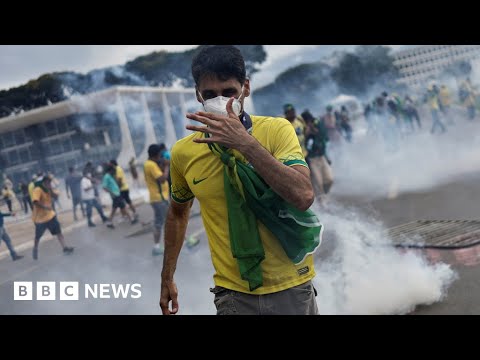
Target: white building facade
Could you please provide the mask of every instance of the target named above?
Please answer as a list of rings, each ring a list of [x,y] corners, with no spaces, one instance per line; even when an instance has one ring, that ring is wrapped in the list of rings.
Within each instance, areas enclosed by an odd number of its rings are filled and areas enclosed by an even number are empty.
[[[178,139],[188,135],[186,113],[200,109],[193,88],[181,89],[146,87],[117,86],[101,91],[82,96],[75,96],[68,100],[0,119],[0,170],[11,177],[16,181],[28,181],[36,171],[51,171],[61,178],[66,175],[68,167],[73,166],[81,170],[89,160],[96,165],[114,158],[125,168],[133,156],[140,162],[146,160],[148,146],[153,143],[164,143],[170,148]]]
[[[471,63],[480,58],[480,45],[423,45],[413,48],[400,51],[394,53],[394,64],[400,72],[401,76],[398,80],[399,83],[405,84],[413,88],[417,88],[426,87],[425,81],[435,78],[438,75],[447,67],[459,61],[463,60]]]

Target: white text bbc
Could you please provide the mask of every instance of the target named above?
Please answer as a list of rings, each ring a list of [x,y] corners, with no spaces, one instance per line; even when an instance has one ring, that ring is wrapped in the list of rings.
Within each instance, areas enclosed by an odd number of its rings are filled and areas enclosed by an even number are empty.
[[[36,282],[35,291],[35,300],[79,300],[80,294],[86,299],[124,299],[128,298],[137,299],[141,297],[141,285],[136,283],[134,284],[112,284],[108,283],[96,284],[84,284],[83,293],[79,291],[80,287],[78,282],[59,282],[58,291],[57,290],[56,282],[44,281],[46,282]],[[14,282],[14,300],[34,300],[34,283],[30,282]]]

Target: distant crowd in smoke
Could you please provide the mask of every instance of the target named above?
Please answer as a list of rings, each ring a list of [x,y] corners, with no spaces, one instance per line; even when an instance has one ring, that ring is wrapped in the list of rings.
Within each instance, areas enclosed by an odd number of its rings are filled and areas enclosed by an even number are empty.
[[[358,187],[362,188],[362,180],[378,186],[378,178],[383,176],[376,170],[367,178],[361,168],[372,168],[368,165],[377,163],[380,167],[383,162],[390,162],[390,168],[385,173],[394,173],[395,161],[402,158],[402,154],[409,154],[409,162],[414,163],[424,158],[429,152],[428,146],[448,148],[452,144],[453,152],[463,156],[472,150],[466,143],[455,144],[455,140],[440,138],[426,142],[419,138],[428,134],[443,134],[447,131],[469,123],[473,125],[477,119],[478,93],[476,88],[468,77],[460,81],[456,89],[444,84],[439,84],[434,81],[428,83],[424,91],[415,94],[407,92],[392,92],[384,91],[380,94],[371,96],[371,100],[363,104],[355,97],[341,96],[337,99],[343,100],[327,105],[324,112],[315,116],[306,108],[301,114],[297,113],[294,104],[285,104],[283,116],[289,120],[295,128],[299,141],[310,167],[317,198],[321,201],[332,187],[334,180],[334,169],[337,164],[341,170],[342,176],[348,177]],[[409,151],[413,147],[418,150],[418,155],[411,157]],[[424,176],[434,176],[427,165]],[[373,156],[371,149],[375,149],[375,158]],[[434,163],[435,158],[429,158]],[[419,148],[421,141],[423,148]]]

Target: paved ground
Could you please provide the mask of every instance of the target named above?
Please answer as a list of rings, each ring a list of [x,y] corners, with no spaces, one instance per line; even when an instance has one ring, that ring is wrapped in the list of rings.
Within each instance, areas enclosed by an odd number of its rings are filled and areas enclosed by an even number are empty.
[[[38,262],[32,259],[30,249],[19,252],[26,257],[20,261],[12,262],[7,256],[0,261],[0,314],[159,314],[158,303],[162,257],[152,257],[151,252],[153,241],[151,233],[140,224],[132,226],[127,223],[120,223],[114,231],[103,226],[92,229],[83,226],[66,233],[66,241],[75,246],[75,253],[70,256],[62,255],[57,240],[41,242]],[[142,294],[141,299],[81,299],[77,301],[13,301],[13,281],[77,281],[82,284],[113,283],[117,284],[140,283]],[[193,285],[181,287],[182,298],[191,299],[182,309],[184,314],[192,314],[201,313],[205,304],[210,304],[208,279],[203,275],[212,272],[199,215],[193,215],[188,231],[188,235],[196,232],[204,244],[191,250],[185,248],[180,257],[180,287],[184,276]],[[149,205],[139,206],[140,219],[148,222],[153,215]],[[133,233],[145,233],[138,236],[128,236]],[[198,287],[194,284],[198,277]]]
[[[151,257],[152,238],[148,230],[140,224],[133,226],[121,222],[114,231],[101,226],[91,230],[84,225],[67,233],[66,240],[77,248],[73,256],[63,256],[56,240],[43,242],[40,249],[40,259],[36,262],[31,259],[31,249],[20,251],[26,258],[14,263],[7,256],[0,260],[0,314],[159,314],[158,302],[162,257]],[[480,203],[474,194],[480,194],[480,173],[458,179],[455,183],[440,186],[423,193],[405,194],[393,200],[366,201],[357,198],[341,199],[344,203],[360,205],[379,215],[385,223],[391,226],[417,219],[470,219],[480,212]],[[195,249],[184,248],[181,253],[177,273],[177,282],[180,293],[181,314],[213,314],[215,311],[208,288],[212,286],[211,276],[213,271],[200,216],[193,216],[188,229],[188,235],[196,233],[202,241]],[[77,301],[13,301],[13,281],[77,281],[81,284],[112,283],[120,284],[141,283],[142,295],[141,299],[81,299]],[[480,284],[477,280],[480,276],[479,256],[468,262],[450,252],[441,254],[443,260],[452,264],[460,277],[449,289],[446,299],[430,306],[417,308],[415,314],[480,314]],[[139,212],[142,220],[149,221],[152,215],[149,205],[139,206]],[[196,205],[194,213],[199,214]],[[322,257],[323,248],[318,257]],[[140,235],[127,236],[135,233]]]

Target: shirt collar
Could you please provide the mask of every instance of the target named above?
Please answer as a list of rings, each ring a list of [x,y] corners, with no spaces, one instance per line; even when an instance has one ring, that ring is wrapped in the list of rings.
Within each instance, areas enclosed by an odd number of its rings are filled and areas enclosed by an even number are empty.
[[[250,115],[244,111],[240,118],[241,121],[246,130],[251,134],[253,124]]]

